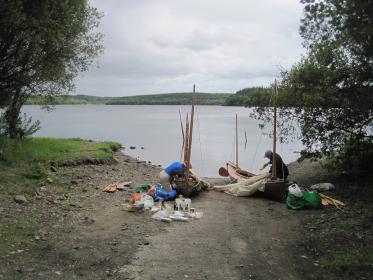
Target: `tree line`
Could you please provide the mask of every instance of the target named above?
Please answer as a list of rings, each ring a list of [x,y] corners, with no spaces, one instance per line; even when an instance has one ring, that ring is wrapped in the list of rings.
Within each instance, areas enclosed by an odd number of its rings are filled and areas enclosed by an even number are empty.
[[[49,105],[72,104],[94,104],[117,105],[190,105],[192,93],[164,93],[166,94],[143,95],[116,97],[101,97],[85,95],[67,95],[59,96],[48,99],[41,97],[32,97],[27,100],[26,104],[31,105]],[[222,105],[228,97],[233,94],[211,93],[196,93],[196,105]]]

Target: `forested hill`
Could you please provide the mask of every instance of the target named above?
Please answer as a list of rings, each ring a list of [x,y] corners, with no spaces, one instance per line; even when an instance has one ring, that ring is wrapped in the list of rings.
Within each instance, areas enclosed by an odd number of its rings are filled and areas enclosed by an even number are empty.
[[[30,98],[26,103],[30,105],[49,105],[54,104],[59,105],[66,104],[95,104],[118,105],[187,105],[191,104],[192,93],[167,93],[167,94],[145,95],[118,97],[101,97],[85,95],[65,95],[56,97],[52,99],[48,99],[40,97],[36,97]],[[233,94],[200,93],[196,93],[196,104],[201,105],[223,105],[228,97]]]

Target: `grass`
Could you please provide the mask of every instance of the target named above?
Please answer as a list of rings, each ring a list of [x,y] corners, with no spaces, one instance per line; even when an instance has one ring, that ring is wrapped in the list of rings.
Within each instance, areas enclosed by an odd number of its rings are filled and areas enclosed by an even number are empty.
[[[309,279],[370,279],[373,275],[373,222],[373,206],[371,202],[362,201],[356,197],[345,198],[341,198],[346,204],[342,211],[331,207],[326,208],[322,211],[316,212],[307,219],[307,224],[315,227],[315,231],[305,231],[301,242],[304,249],[304,253],[312,258],[314,262],[318,263],[318,269],[314,268],[314,272],[317,272],[317,277]]]
[[[4,139],[0,140],[0,147],[3,147],[3,159],[9,163],[20,162],[44,162],[53,160],[56,161],[60,160],[92,157],[103,158],[113,158],[113,150],[117,150],[122,146],[118,143],[112,142],[102,142],[98,143],[86,141],[81,139],[66,139],[44,138],[34,137],[22,140]]]
[[[34,137],[22,140],[17,140],[6,138],[0,138],[0,150],[2,150],[2,156],[0,159],[0,192],[4,193],[13,194],[21,190],[28,192],[28,188],[36,185],[47,184],[51,180],[50,167],[50,162],[54,161],[80,159],[85,158],[114,158],[114,152],[121,148],[121,144],[109,141],[105,142],[93,142],[80,139],[61,139]],[[54,183],[57,183],[59,180],[58,176],[53,176]]]
[[[28,246],[34,244],[34,240],[33,235],[34,235],[36,226],[34,221],[30,220],[30,218],[21,220],[19,216],[16,220],[15,217],[10,224],[10,222],[6,223],[0,223],[0,237],[2,241],[0,244],[0,252],[9,252],[18,250]]]

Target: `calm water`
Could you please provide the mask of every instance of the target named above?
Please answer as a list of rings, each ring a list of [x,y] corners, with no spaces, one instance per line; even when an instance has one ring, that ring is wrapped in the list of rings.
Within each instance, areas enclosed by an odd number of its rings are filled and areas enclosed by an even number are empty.
[[[137,106],[79,105],[61,105],[56,107],[54,111],[48,113],[37,106],[24,106],[23,112],[42,122],[42,129],[35,135],[42,136],[68,138],[77,137],[85,139],[101,140],[112,140],[122,143],[125,148],[125,153],[142,160],[150,161],[155,164],[167,165],[172,162],[181,159],[182,135],[179,117],[179,110],[181,110],[182,119],[185,124],[186,113],[190,111],[190,106],[153,106],[141,105]],[[192,151],[192,165],[197,174],[201,176],[218,176],[219,167],[224,166],[226,161],[234,159],[235,127],[235,114],[238,113],[239,135],[239,163],[241,167],[257,173],[260,165],[267,161],[263,157],[265,150],[272,148],[272,140],[258,128],[258,122],[249,118],[250,109],[239,107],[205,106],[196,106]],[[293,161],[298,157],[297,151],[301,150],[302,144],[298,141],[287,144],[279,144],[277,149],[286,163]],[[245,149],[245,130],[247,135],[247,143]],[[129,146],[136,146],[136,150],[130,150]]]

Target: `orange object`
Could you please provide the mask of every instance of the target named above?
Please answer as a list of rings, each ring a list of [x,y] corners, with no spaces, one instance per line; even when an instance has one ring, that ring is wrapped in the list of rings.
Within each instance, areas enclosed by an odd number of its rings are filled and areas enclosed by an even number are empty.
[[[117,189],[117,184],[115,183],[113,183],[108,185],[102,190],[105,192],[109,192],[111,193],[116,191]]]
[[[144,194],[140,193],[132,193],[131,196],[131,203],[134,204],[135,204],[136,201],[140,201],[144,196]]]
[[[155,187],[151,187],[147,192],[147,196],[148,195],[153,197],[154,195],[155,197],[156,189]]]

